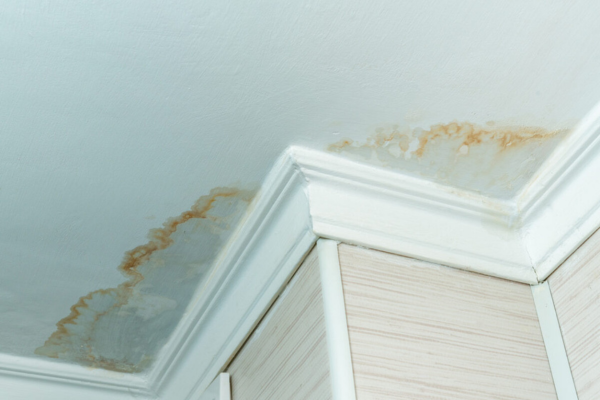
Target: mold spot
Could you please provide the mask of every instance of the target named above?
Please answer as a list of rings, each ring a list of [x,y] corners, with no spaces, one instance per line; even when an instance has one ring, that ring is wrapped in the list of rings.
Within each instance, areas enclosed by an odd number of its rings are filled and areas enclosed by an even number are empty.
[[[541,127],[521,126],[503,126],[491,121],[482,126],[468,122],[456,122],[434,125],[427,129],[417,128],[380,128],[364,142],[356,142],[350,139],[344,139],[332,144],[328,147],[329,151],[342,154],[350,158],[383,167],[393,168],[411,175],[432,180],[436,182],[498,198],[507,199],[516,195],[524,186],[559,143],[570,132],[565,129],[549,130]]]
[[[118,267],[127,280],[115,288],[96,290],[82,297],[71,308],[70,314],[57,323],[57,329],[43,345],[34,351],[37,355],[55,358],[91,367],[130,373],[143,371],[150,365],[177,325],[195,293],[206,282],[214,268],[216,260],[245,214],[257,191],[227,188],[214,188],[209,195],[201,197],[188,211],[166,221],[161,228],[151,230],[148,235],[148,242],[125,253],[122,263]]]

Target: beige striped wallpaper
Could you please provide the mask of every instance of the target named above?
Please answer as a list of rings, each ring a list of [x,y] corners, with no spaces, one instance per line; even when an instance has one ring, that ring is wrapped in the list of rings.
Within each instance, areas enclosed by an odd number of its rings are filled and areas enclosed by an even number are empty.
[[[531,293],[530,287],[526,285],[348,245],[340,245],[340,260],[357,394],[358,400],[377,399],[551,399],[556,398],[552,379]]]
[[[231,375],[232,393],[232,400],[304,400],[308,399],[323,400],[331,399],[331,388],[329,372],[329,365],[323,313],[323,304],[317,256],[313,249],[284,292],[275,303],[248,341],[230,364],[228,371]]]
[[[595,400],[600,399],[600,231],[598,231],[578,249],[549,278],[549,284],[560,325],[579,400]]]

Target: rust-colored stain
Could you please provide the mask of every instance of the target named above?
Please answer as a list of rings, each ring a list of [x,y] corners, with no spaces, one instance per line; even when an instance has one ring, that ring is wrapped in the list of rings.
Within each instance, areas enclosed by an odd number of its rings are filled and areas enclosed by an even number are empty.
[[[34,351],[38,355],[74,361],[87,366],[123,372],[140,372],[152,363],[153,357],[174,329],[199,283],[208,273],[214,261],[235,227],[240,220],[257,191],[225,187],[213,189],[209,195],[201,197],[188,211],[166,221],[161,228],[151,230],[148,235],[149,241],[127,252],[118,268],[128,279],[115,288],[96,290],[82,297],[71,308],[70,314],[57,323],[57,329],[43,345]],[[169,253],[164,253],[175,245],[176,239],[180,241],[177,248]],[[138,332],[138,338],[127,335]],[[177,231],[179,239],[174,237]],[[148,348],[143,348],[145,342]]]
[[[328,146],[328,151],[339,153],[363,161],[377,165],[397,169],[449,185],[501,198],[507,198],[515,195],[569,131],[565,129],[552,130],[533,126],[499,126],[491,121],[484,126],[468,122],[452,122],[434,125],[427,129],[417,128],[411,129],[394,126],[390,129],[380,129],[364,142],[356,142],[350,139],[344,139]]]

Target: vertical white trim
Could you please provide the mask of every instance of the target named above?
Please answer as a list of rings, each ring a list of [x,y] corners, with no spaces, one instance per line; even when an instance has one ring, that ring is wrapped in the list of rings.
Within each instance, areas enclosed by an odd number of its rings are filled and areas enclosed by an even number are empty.
[[[578,398],[572,374],[569,363],[553,301],[548,283],[547,281],[540,284],[531,286],[532,292],[541,330],[547,353],[551,371],[553,378],[558,400],[577,400]]]
[[[199,400],[231,400],[230,379],[230,375],[227,373],[220,373],[217,377],[198,399]]]
[[[338,252],[338,242],[325,239],[318,239],[317,247],[322,289],[327,343],[330,365],[330,373],[332,388],[332,400],[356,400],[355,389],[347,322]]]
[[[218,400],[232,400],[231,397],[231,392],[230,375],[227,373],[221,373],[219,376],[220,395],[220,399]]]

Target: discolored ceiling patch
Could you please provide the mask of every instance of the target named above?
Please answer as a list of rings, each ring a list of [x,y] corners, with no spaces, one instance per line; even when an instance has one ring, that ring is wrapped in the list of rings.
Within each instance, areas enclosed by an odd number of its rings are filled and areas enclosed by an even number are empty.
[[[551,130],[539,127],[523,126],[498,126],[491,122],[483,126],[468,122],[454,122],[432,126],[428,129],[416,128],[400,128],[395,126],[389,129],[380,129],[364,143],[355,142],[348,139],[342,140],[328,146],[329,151],[342,154],[350,158],[379,166],[391,168],[440,183],[502,199],[512,198],[520,191],[569,131],[565,129]]]
[[[34,350],[37,355],[61,359],[87,366],[129,373],[142,371],[149,366],[178,324],[195,292],[210,276],[217,258],[236,227],[240,223],[257,191],[226,187],[212,189],[210,194],[202,197],[187,211],[166,221],[161,228],[151,230],[148,235],[148,242],[127,252],[118,268],[129,279],[115,288],[96,290],[82,297],[71,308],[71,313],[56,324],[57,328],[44,345]]]

